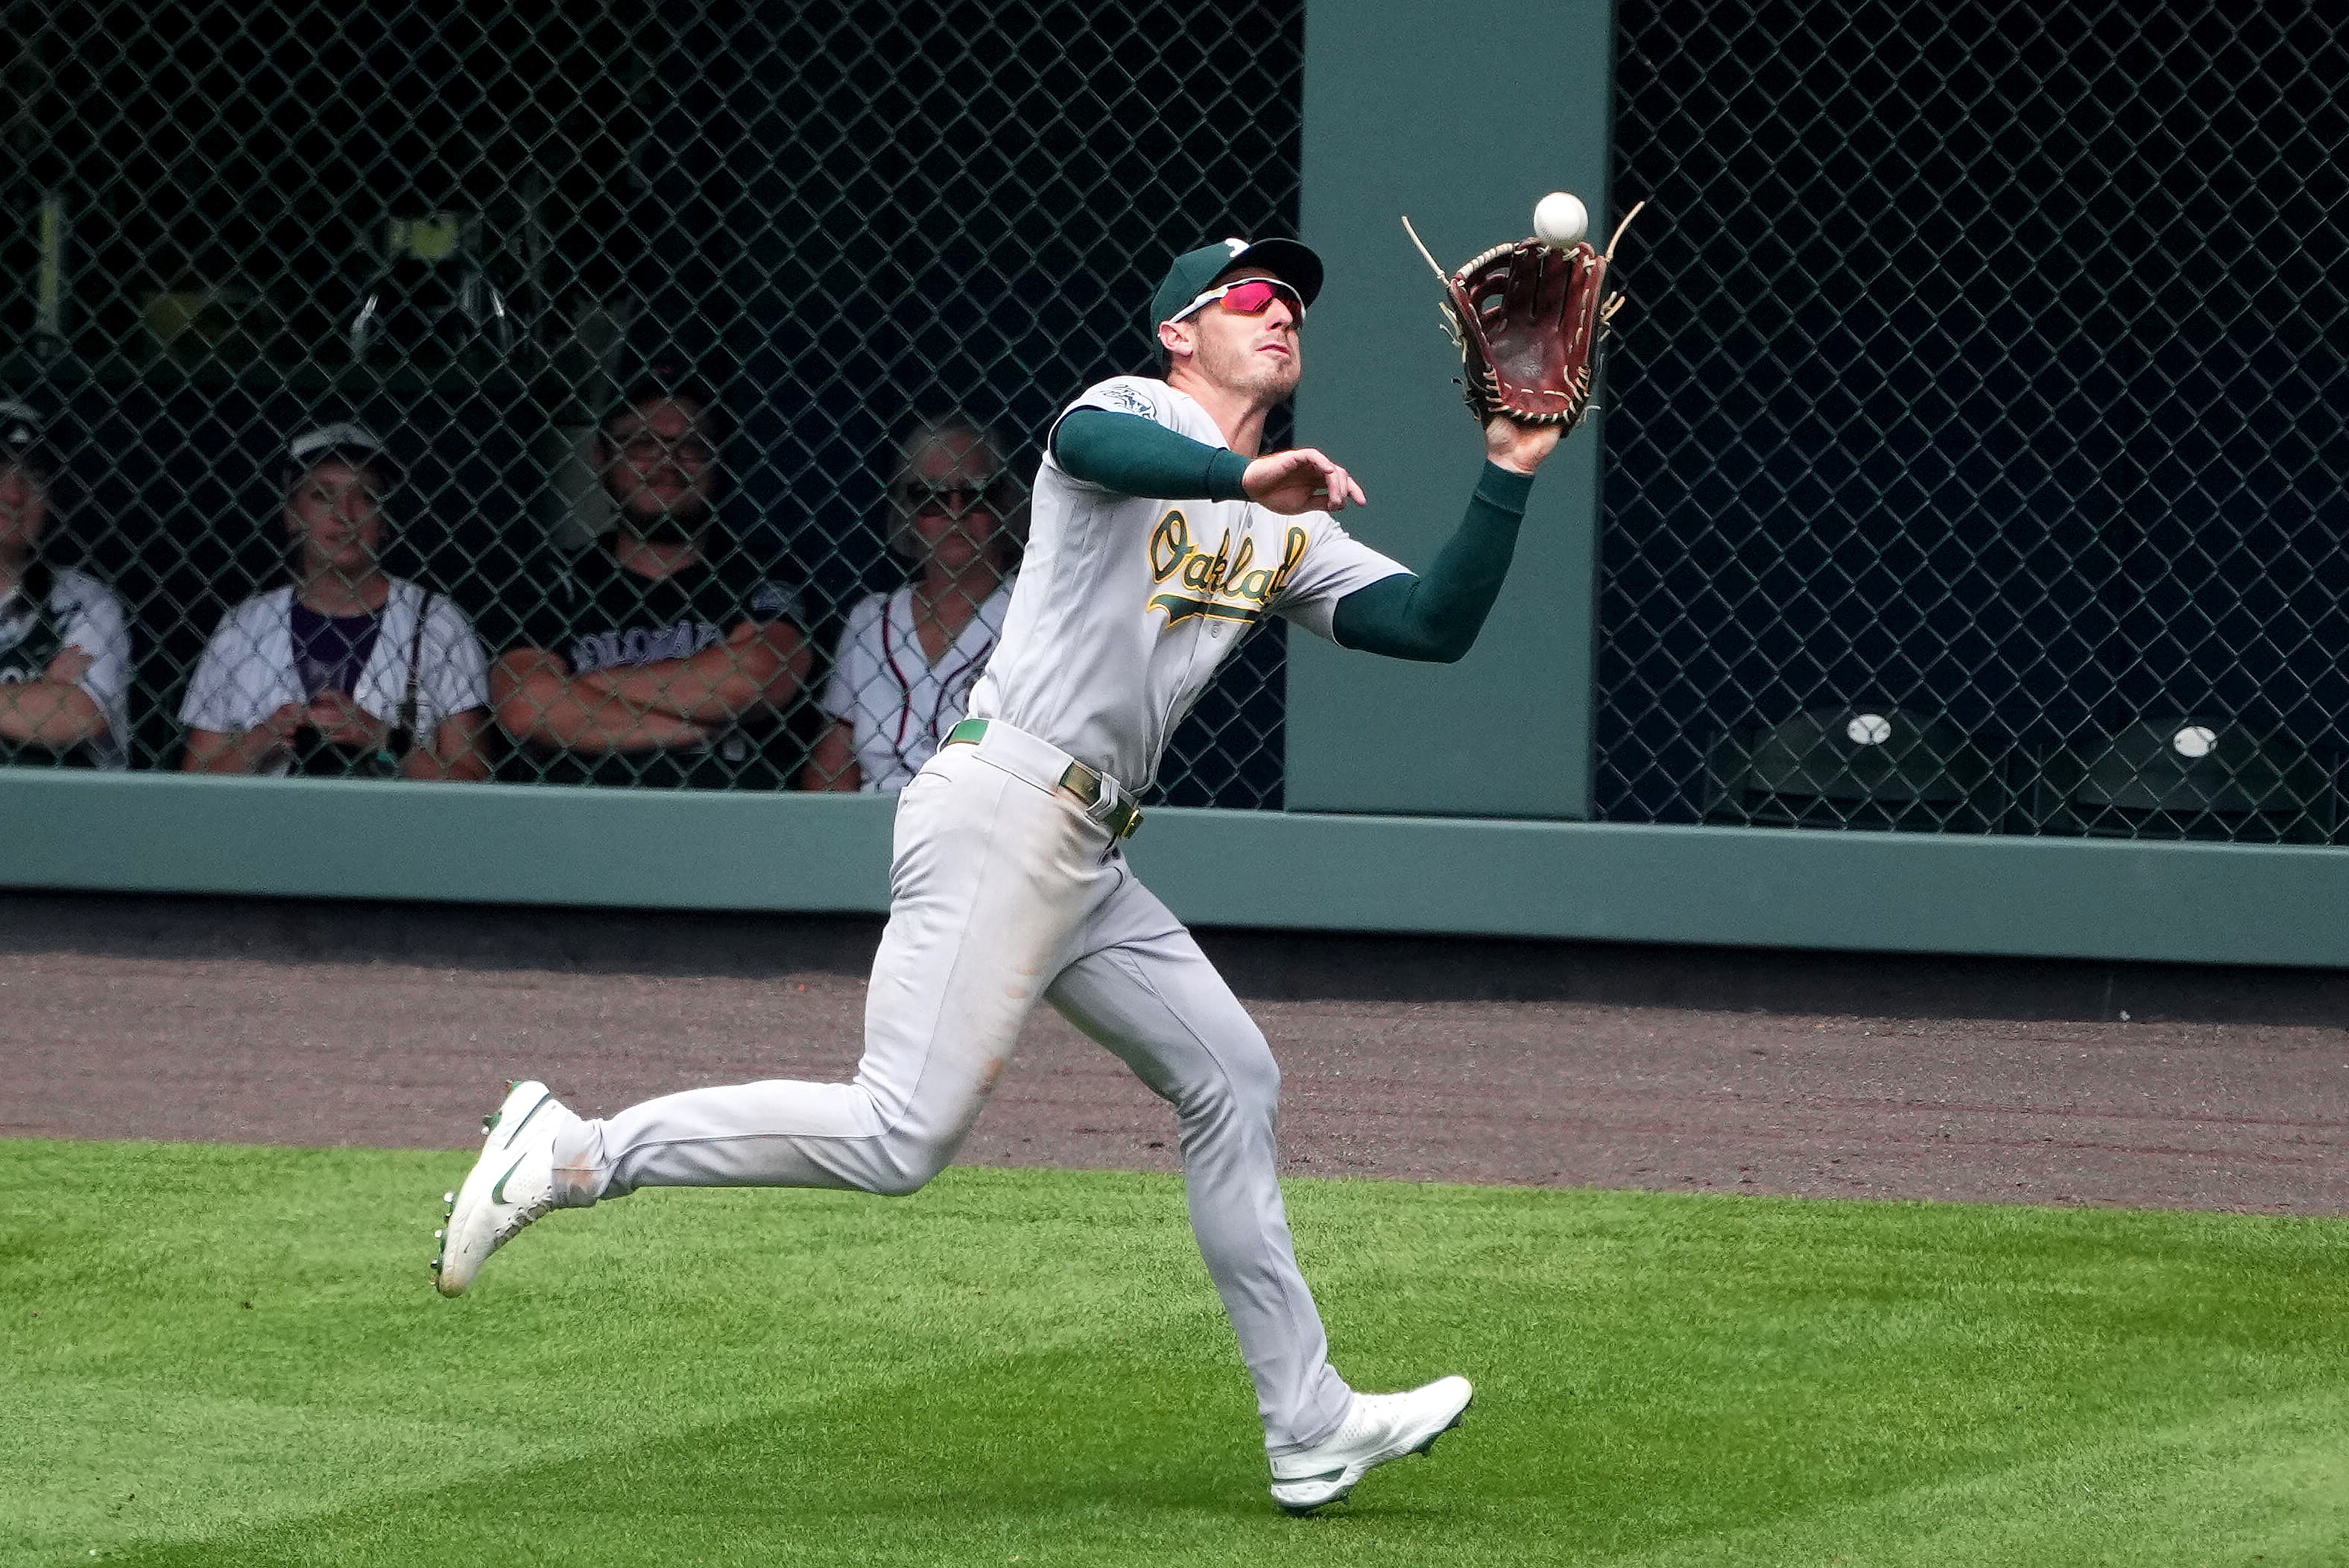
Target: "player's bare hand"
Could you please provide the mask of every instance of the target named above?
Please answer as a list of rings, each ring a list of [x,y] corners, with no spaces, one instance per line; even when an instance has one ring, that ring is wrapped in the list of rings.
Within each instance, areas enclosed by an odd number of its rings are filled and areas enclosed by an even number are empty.
[[[385,741],[386,725],[356,703],[347,694],[329,689],[312,702],[306,711],[306,721],[327,741],[340,745],[365,748],[378,747]]]
[[[1557,448],[1562,433],[1558,426],[1525,426],[1505,417],[1495,416],[1485,426],[1485,438],[1487,459],[1497,466],[1528,476],[1533,475]]]
[[[1318,511],[1338,511],[1349,505],[1367,504],[1367,497],[1345,469],[1315,449],[1295,449],[1258,458],[1249,464],[1243,477],[1243,486],[1249,499],[1277,514],[1294,515]]]

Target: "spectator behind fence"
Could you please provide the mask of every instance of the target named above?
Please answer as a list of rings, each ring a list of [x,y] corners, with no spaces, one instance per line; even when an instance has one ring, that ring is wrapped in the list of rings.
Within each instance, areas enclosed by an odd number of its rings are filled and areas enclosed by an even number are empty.
[[[388,573],[378,561],[386,528],[384,507],[400,475],[378,439],[359,426],[336,422],[303,433],[287,447],[283,517],[295,551],[296,583],[249,598],[228,611],[204,649],[181,709],[189,734],[184,769],[212,773],[471,779],[486,777],[487,677],[485,655],[467,618],[448,597]]]
[[[126,765],[127,699],[131,661],[127,619],[112,590],[82,572],[52,565],[38,553],[60,469],[34,409],[20,401],[0,401],[0,763],[118,769]]]
[[[897,790],[908,783],[964,715],[970,691],[996,645],[1011,596],[1013,562],[1020,547],[1017,488],[992,432],[959,415],[918,422],[907,434],[887,497],[890,548],[919,570],[915,583],[861,600],[848,616],[820,706],[829,720],[801,781],[803,789],[822,790]]]
[[[722,788],[739,786],[764,761],[768,736],[800,691],[810,664],[797,595],[711,539],[722,475],[723,407],[702,385],[678,371],[657,370],[639,382],[603,424],[595,457],[616,512],[616,529],[553,572],[542,602],[523,619],[522,644],[495,661],[491,681],[497,719],[516,744],[508,777],[559,782]]]

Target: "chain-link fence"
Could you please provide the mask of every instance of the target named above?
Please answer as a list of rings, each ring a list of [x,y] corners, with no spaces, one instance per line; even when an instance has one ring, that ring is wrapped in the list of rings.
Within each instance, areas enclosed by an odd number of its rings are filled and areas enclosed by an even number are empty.
[[[1295,229],[1303,9],[1290,4],[622,5],[0,4],[0,389],[44,494],[0,482],[0,558],[39,511],[41,572],[0,613],[0,745],[16,759],[316,771],[442,771],[743,788],[886,783],[951,719],[984,657],[1041,428],[1086,381],[1147,364],[1141,306],[1166,253],[1200,237]],[[1859,0],[1739,6],[1626,0],[1619,6],[1616,206],[1652,199],[1624,272],[1635,290],[1609,411],[1596,798],[1608,819],[2298,840],[2337,837],[2349,693],[2342,480],[2349,307],[2325,263],[2344,241],[2345,26],[2311,4],[2192,10]],[[1283,646],[1277,625],[1255,636],[1175,741],[1159,796],[1183,804],[1279,805]],[[419,590],[321,591],[372,529],[381,566]],[[26,688],[60,672],[88,701],[34,714]],[[676,536],[706,496],[716,524],[681,556]]]
[[[113,763],[229,771],[394,772],[758,788],[885,786],[921,758],[958,712],[999,623],[1038,440],[1053,413],[1091,379],[1151,366],[1141,315],[1167,257],[1203,239],[1296,229],[1302,3],[609,5],[496,8],[315,0],[247,5],[1,0],[5,167],[0,174],[0,387],[40,495],[0,493],[0,570],[37,529],[39,572],[0,626],[17,702],[0,701],[0,741],[16,759]],[[1279,805],[1284,644],[1272,627],[1254,638],[1175,738],[1157,794],[1178,804]],[[31,686],[97,696],[20,716]],[[111,650],[85,667],[58,653],[95,644]]]
[[[2349,308],[2336,261],[2349,238],[2349,17],[2315,3],[2171,6],[1851,0],[1723,5],[1688,0],[1624,0],[1618,11],[1616,203],[1651,200],[1625,273],[1635,293],[1609,411],[1596,794],[1605,818],[2309,841],[2340,837],[2339,768],[2349,741],[2349,561],[2344,558]]]

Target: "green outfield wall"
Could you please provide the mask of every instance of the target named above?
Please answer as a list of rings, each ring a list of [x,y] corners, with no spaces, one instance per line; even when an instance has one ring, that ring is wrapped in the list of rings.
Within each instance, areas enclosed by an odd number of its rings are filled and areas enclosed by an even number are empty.
[[[1204,925],[2349,967],[2349,855],[2320,849],[1207,810],[1161,810],[1131,844],[1134,867],[1184,920]],[[139,773],[98,778],[20,769],[0,777],[0,882],[27,888],[724,910],[877,913],[885,907],[891,797],[709,794],[655,796],[587,789],[237,779]]]

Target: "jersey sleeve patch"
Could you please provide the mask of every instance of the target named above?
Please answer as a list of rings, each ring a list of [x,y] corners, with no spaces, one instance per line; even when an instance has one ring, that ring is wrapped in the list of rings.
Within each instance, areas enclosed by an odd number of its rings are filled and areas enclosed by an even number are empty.
[[[1129,414],[1173,428],[1175,421],[1170,397],[1180,396],[1161,383],[1136,376],[1121,376],[1092,385],[1064,408],[1059,418],[1084,408],[1098,408],[1115,413]]]
[[[1070,483],[1092,490],[1101,489],[1076,479],[1060,468],[1052,451],[1061,422],[1077,411],[1094,408],[1138,417],[1185,434],[1170,398],[1181,397],[1164,385],[1138,376],[1120,376],[1091,386],[1056,415],[1043,439],[1046,469],[1059,474]]]
[[[1154,402],[1139,388],[1128,382],[1112,382],[1098,389],[1091,400],[1094,405],[1111,411],[1133,414],[1154,420],[1157,413]]]

